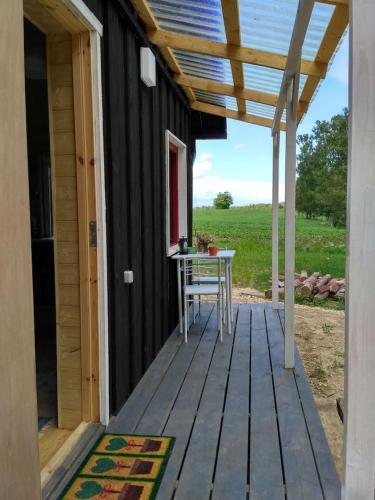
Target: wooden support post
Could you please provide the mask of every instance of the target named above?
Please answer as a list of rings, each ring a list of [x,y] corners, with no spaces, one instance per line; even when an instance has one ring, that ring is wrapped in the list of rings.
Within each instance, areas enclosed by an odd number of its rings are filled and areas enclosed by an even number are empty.
[[[281,86],[281,90],[287,87],[286,86],[295,76],[297,73],[298,75],[302,72],[302,67],[301,52],[310,21],[314,6],[314,0],[299,0],[297,12],[291,40],[288,53],[287,61]],[[278,103],[277,103],[273,122],[272,133],[279,129],[281,120],[285,107],[287,95],[282,90],[279,95]]]
[[[295,261],[295,194],[296,172],[296,142],[297,120],[297,110],[299,75],[295,75],[287,84],[286,89],[287,114],[286,131],[285,183],[285,368],[294,368],[295,360],[294,329],[294,283]]]
[[[273,165],[272,188],[272,305],[273,309],[278,309],[279,293],[278,280],[279,282],[279,253],[278,249],[279,241],[279,233],[278,235],[279,227],[278,221],[279,209],[279,150],[280,132],[278,131],[273,136]]]
[[[373,56],[375,45],[375,32],[373,28],[373,20],[375,16],[375,4],[373,0],[363,0],[359,2],[351,1],[350,16],[350,64],[349,97],[350,120],[349,133],[348,218],[347,282],[346,317],[345,408],[345,439],[343,500],[369,500],[374,498],[375,461],[375,407],[374,403],[375,389],[375,339],[374,335],[375,313],[372,290],[375,277],[375,161],[375,60]]]
[[[23,18],[23,2],[19,0],[1,3],[0,26],[0,56],[2,76],[0,87],[0,201],[1,227],[0,262],[0,374],[1,381],[0,402],[0,449],[1,499],[29,498],[34,499],[40,498],[40,472],[38,456],[37,406],[36,393],[35,351],[30,220],[26,125]],[[22,466],[22,481],[19,474]]]

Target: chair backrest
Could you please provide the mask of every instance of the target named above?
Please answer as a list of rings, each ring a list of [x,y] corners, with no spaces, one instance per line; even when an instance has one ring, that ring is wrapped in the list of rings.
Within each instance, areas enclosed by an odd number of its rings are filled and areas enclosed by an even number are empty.
[[[219,257],[212,257],[208,258],[204,258],[194,259],[185,260],[184,265],[184,286],[189,282],[196,280],[200,278],[215,277],[219,279],[222,275],[222,259]]]

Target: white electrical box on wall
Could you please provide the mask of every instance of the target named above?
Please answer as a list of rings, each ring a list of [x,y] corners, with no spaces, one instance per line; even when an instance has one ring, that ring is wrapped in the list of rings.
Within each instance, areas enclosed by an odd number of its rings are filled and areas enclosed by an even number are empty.
[[[134,280],[133,270],[127,270],[125,271],[124,272],[124,283],[127,284],[132,284]]]
[[[156,86],[156,72],[155,57],[150,48],[145,47],[141,47],[140,59],[141,65],[140,63],[141,71],[141,79],[147,87],[152,87]]]

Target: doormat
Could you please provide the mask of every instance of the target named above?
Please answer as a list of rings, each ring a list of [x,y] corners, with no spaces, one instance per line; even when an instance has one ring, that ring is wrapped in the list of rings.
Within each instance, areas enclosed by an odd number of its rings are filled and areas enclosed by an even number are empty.
[[[63,493],[59,498],[63,500],[72,500],[83,499],[98,500],[102,499],[111,500],[151,500],[155,498],[176,438],[165,436],[161,437],[156,436],[110,434],[104,434],[98,440]]]

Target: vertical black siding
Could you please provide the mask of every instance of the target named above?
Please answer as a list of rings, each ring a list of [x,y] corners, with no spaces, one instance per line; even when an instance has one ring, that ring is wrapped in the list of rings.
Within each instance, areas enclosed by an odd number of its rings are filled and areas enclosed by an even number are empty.
[[[128,0],[86,0],[87,4],[104,25],[102,44],[106,166],[106,181],[108,242],[110,352],[111,400],[113,413],[119,409],[143,374],[178,321],[176,294],[176,277],[175,266],[166,255],[165,214],[166,194],[165,183],[165,133],[167,128],[188,146],[188,199],[191,204],[192,155],[194,148],[191,132],[191,113],[185,97],[173,81],[161,60],[157,55],[157,87],[148,89],[140,80],[140,47],[149,45],[147,40]],[[134,283],[130,285],[123,284],[123,272],[128,269],[134,270]]]

